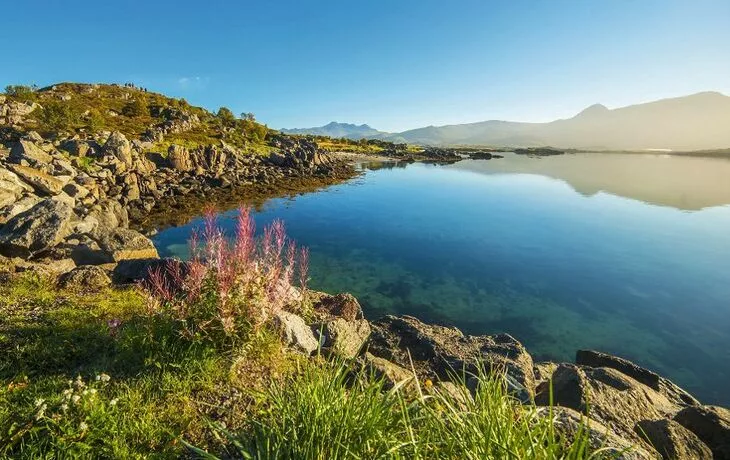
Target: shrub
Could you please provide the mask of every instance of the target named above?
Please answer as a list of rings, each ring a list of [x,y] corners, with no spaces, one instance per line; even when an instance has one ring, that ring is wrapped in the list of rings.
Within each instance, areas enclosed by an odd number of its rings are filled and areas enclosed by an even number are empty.
[[[236,120],[235,116],[231,110],[225,107],[220,107],[216,115],[220,122],[225,126],[231,127],[231,126],[235,125]]]
[[[21,97],[30,95],[34,92],[33,87],[25,85],[8,85],[4,88],[7,95],[15,97]]]
[[[294,242],[287,238],[283,223],[278,220],[265,228],[260,241],[255,238],[255,226],[249,207],[241,207],[238,214],[235,234],[232,241],[227,240],[222,230],[217,224],[212,209],[206,212],[202,241],[195,232],[190,242],[191,259],[185,263],[177,261],[170,262],[166,267],[152,270],[144,286],[149,295],[151,313],[166,317],[178,325],[183,335],[189,339],[209,341],[219,345],[235,341],[268,321],[273,313],[286,307],[301,306],[306,291],[307,249],[298,250]],[[294,279],[298,270],[300,289],[295,288]]]
[[[68,103],[53,101],[49,101],[44,104],[39,116],[39,120],[46,129],[53,131],[61,131],[74,129],[76,125],[80,122],[81,116],[80,112]]]
[[[122,110],[122,114],[128,117],[137,117],[147,115],[149,111],[148,107],[145,101],[139,98],[133,100],[124,106]]]

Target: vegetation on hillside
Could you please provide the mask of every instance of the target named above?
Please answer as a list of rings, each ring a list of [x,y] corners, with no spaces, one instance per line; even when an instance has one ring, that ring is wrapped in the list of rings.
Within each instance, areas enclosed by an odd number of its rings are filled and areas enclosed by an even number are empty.
[[[334,459],[343,458],[588,458],[587,437],[581,432],[571,441],[559,436],[550,417],[540,416],[538,408],[512,400],[499,376],[476,376],[479,383],[469,389],[463,381],[447,391],[429,381],[408,380],[390,389],[372,374],[354,374],[350,362],[307,357],[285,350],[270,319],[284,309],[310,315],[306,285],[306,252],[300,252],[286,237],[281,222],[266,228],[261,239],[254,239],[253,222],[244,208],[231,242],[224,236],[210,216],[198,243],[191,242],[193,257],[191,265],[172,264],[153,273],[146,285],[90,292],[56,287],[51,280],[34,273],[4,277],[0,285],[0,454],[14,458],[46,458],[62,451],[67,457],[136,458],[178,458],[189,453],[210,457]]]
[[[152,128],[180,120],[195,120],[185,129],[168,133],[155,149],[163,151],[170,144],[178,144],[191,148],[213,144],[218,144],[222,141],[248,151],[261,152],[270,130],[264,125],[257,122],[251,113],[238,119],[229,108],[221,107],[215,115],[202,108],[190,105],[185,99],[175,99],[130,85],[121,85],[62,83],[41,89],[22,85],[9,85],[5,90],[8,99],[26,103],[36,103],[40,106],[29,115],[24,128],[36,130],[43,135],[68,134],[93,134],[102,131],[119,131],[130,139],[139,138]]]

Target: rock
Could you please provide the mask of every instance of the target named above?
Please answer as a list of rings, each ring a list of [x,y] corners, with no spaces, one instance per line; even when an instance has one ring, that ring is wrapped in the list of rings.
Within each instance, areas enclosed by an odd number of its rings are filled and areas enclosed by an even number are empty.
[[[4,168],[0,167],[0,190],[4,190],[12,193],[16,195],[20,195],[24,192],[33,191],[32,187],[25,183],[14,173]]]
[[[336,318],[319,325],[317,331],[323,351],[347,358],[352,358],[358,355],[366,341],[370,333],[370,324],[364,319],[352,321],[348,321],[342,318]]]
[[[349,293],[341,293],[333,296],[325,293],[314,305],[315,312],[323,313],[328,317],[340,317],[348,321],[352,321],[364,319],[363,311],[357,299]]]
[[[618,357],[591,350],[579,350],[576,354],[576,364],[593,367],[605,367],[614,369],[632,378],[665,395],[677,404],[682,406],[687,405],[701,405],[698,401],[687,392],[667,379],[664,378],[653,372],[639,366],[628,360]]]
[[[113,155],[128,167],[132,167],[133,163],[132,149],[131,144],[123,134],[118,131],[114,131],[109,137],[103,147],[103,153]]]
[[[52,200],[62,202],[68,204],[71,208],[75,208],[76,203],[75,199],[64,192],[62,192],[59,194],[51,197]]]
[[[69,258],[56,259],[54,258],[46,258],[44,259],[30,261],[20,260],[16,260],[15,265],[15,270],[18,272],[22,272],[29,271],[56,276],[64,274],[74,269],[76,266],[73,260]]]
[[[17,215],[8,221],[0,230],[0,252],[6,255],[27,258],[32,255],[51,248],[63,240],[70,232],[70,222],[73,215],[71,207],[64,203],[49,199],[45,199],[28,210]]]
[[[284,343],[308,355],[310,355],[319,348],[319,344],[311,329],[300,316],[286,311],[280,311],[274,314],[273,320],[275,325],[281,332],[283,337]]]
[[[0,225],[4,224],[17,215],[31,208],[41,201],[41,198],[34,195],[28,195],[5,206],[0,209]]]
[[[92,208],[89,214],[97,220],[100,227],[109,228],[126,228],[129,224],[128,211],[118,202],[114,200],[108,199],[100,202]]]
[[[63,275],[59,280],[59,284],[63,287],[68,288],[88,290],[97,290],[111,285],[111,280],[108,275],[106,270],[98,266],[80,266]]]
[[[41,193],[52,195],[56,195],[60,193],[64,185],[64,182],[39,170],[29,167],[18,165],[13,165],[11,170]]]
[[[194,168],[190,154],[187,149],[181,146],[172,144],[168,149],[168,155],[167,159],[171,168],[180,171],[192,171]]]
[[[147,259],[136,259],[124,260],[120,262],[113,268],[112,275],[113,282],[119,284],[133,283],[146,280],[152,270],[160,270],[166,274],[171,264],[181,264],[181,272],[186,274],[187,265],[179,260],[170,258],[151,258]]]
[[[659,452],[664,460],[684,459],[689,460],[702,460],[714,458],[709,448],[694,434],[675,421],[666,419],[660,420],[647,420],[639,422],[635,429],[638,435],[642,437]]]
[[[71,155],[79,157],[83,157],[94,152],[91,146],[88,142],[76,139],[72,139],[62,143],[60,148],[66,151]]]
[[[60,175],[64,176],[68,176],[72,178],[76,176],[78,173],[71,163],[67,161],[59,159],[54,159],[53,161],[54,171],[54,175],[58,176]]]
[[[608,426],[617,434],[638,443],[643,443],[644,439],[636,435],[634,429],[637,423],[643,420],[656,420],[670,417],[680,409],[678,405],[659,392],[612,368],[599,368],[581,367],[570,364],[560,364],[551,377],[553,404],[579,411]],[[539,386],[535,401],[537,405],[546,406],[550,404],[550,383],[546,383]]]
[[[70,182],[64,186],[62,190],[71,197],[78,200],[82,199],[90,193],[88,189],[74,182]]]
[[[507,382],[521,399],[531,399],[534,394],[534,375],[532,359],[523,346],[514,338],[506,334],[491,336],[465,336],[459,329],[424,324],[417,319],[409,316],[398,317],[388,315],[373,323],[373,331],[368,342],[368,351],[375,355],[389,360],[409,369],[411,359],[419,375],[449,380],[461,376],[463,372],[478,373],[480,366],[487,372],[506,372]]]
[[[380,357],[375,356],[368,352],[366,352],[358,359],[364,371],[369,373],[378,380],[383,380],[385,388],[389,389],[402,382],[408,382],[414,379],[414,374],[407,369]]]
[[[23,160],[27,161],[32,164],[47,164],[52,161],[53,157],[47,153],[33,142],[29,140],[21,139],[14,143],[11,148],[10,160],[15,163],[19,163]]]
[[[586,433],[591,450],[601,449],[601,458],[609,458],[619,460],[654,460],[658,457],[649,449],[631,442],[613,433],[609,428],[598,421],[588,418],[572,409],[563,407],[553,407],[552,409],[540,408],[538,413],[539,417],[552,417],[555,430],[566,442],[570,443],[574,442],[580,433]]]
[[[674,420],[695,434],[709,447],[713,454],[715,460],[730,460],[730,410],[724,408],[713,406],[690,406],[683,409],[675,415]]]
[[[106,258],[107,262],[119,262],[124,260],[157,258],[158,254],[152,242],[142,234],[134,230],[121,228],[109,229],[103,227],[95,231],[95,239]]]
[[[539,363],[535,363],[533,367],[534,371],[535,379],[536,383],[541,382],[548,381],[557,367],[557,364],[550,362],[541,362]]]

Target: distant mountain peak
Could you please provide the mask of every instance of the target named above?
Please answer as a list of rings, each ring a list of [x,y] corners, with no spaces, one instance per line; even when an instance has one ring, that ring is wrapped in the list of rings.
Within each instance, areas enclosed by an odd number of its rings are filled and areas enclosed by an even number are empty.
[[[576,115],[574,118],[601,115],[607,113],[610,111],[607,107],[599,103],[597,103],[588,107]]]

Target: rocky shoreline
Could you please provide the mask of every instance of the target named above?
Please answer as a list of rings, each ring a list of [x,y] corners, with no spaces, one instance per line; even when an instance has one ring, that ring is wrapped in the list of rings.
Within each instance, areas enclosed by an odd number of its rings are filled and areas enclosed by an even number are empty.
[[[143,275],[144,267],[140,260],[156,260],[157,252],[150,240],[139,231],[183,222],[213,203],[239,205],[243,200],[256,202],[268,197],[307,191],[351,178],[356,172],[345,162],[334,159],[305,139],[276,136],[270,141],[276,150],[266,157],[247,154],[224,142],[191,150],[176,144],[170,145],[165,156],[148,153],[152,145],[149,138],[162,136],[173,128],[165,125],[139,139],[130,140],[120,132],[107,132],[84,138],[80,136],[45,138],[34,131],[8,138],[0,147],[0,260],[19,271],[36,270],[62,275],[85,266],[101,266],[121,282],[131,281]],[[33,106],[10,102],[0,105],[0,113],[11,114],[9,120],[14,122],[33,111]],[[129,270],[130,265],[140,269],[139,274]],[[128,268],[118,270],[119,263]]]
[[[429,381],[447,391],[452,383],[466,377],[467,386],[476,384],[476,380],[468,377],[481,371],[503,373],[508,390],[521,402],[542,407],[540,416],[553,417],[559,430],[569,437],[583,427],[588,430],[593,448],[601,448],[623,459],[730,459],[730,409],[703,405],[690,394],[669,380],[622,358],[591,350],[578,350],[574,363],[534,362],[530,354],[520,342],[508,334],[473,336],[466,335],[456,328],[425,324],[412,316],[386,316],[371,322],[365,319],[358,301],[349,294],[331,295],[315,293],[316,320],[308,324],[302,318],[290,313],[279,315],[278,320],[289,346],[306,354],[324,353],[335,354],[353,360],[355,369],[363,369],[385,379],[391,386],[416,376],[422,381]]]

